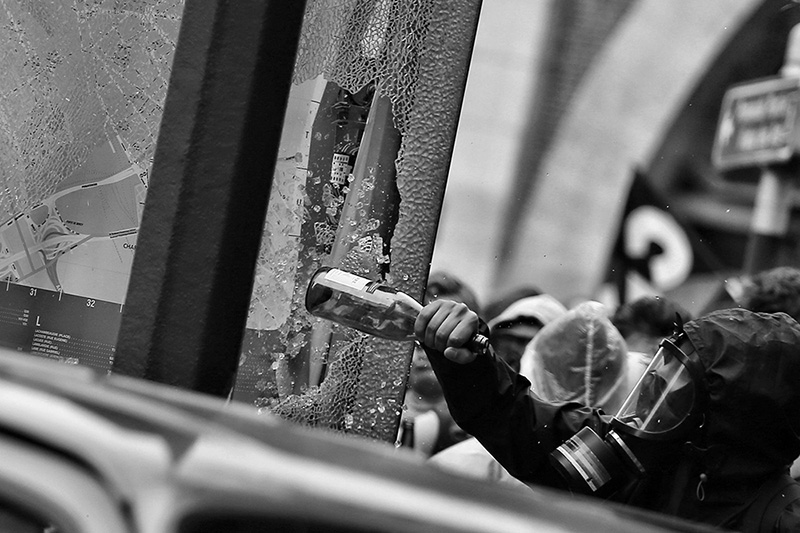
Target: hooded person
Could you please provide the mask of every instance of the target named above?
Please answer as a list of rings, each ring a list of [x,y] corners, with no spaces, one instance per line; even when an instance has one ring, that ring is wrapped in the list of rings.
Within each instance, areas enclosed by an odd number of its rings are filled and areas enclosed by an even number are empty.
[[[784,312],[796,320],[800,320],[800,269],[788,266],[782,266],[758,272],[752,275],[729,279],[726,284],[729,293],[740,306],[758,312]],[[793,478],[800,479],[800,457],[793,462],[790,472]]]
[[[502,358],[515,370],[519,371],[520,360],[527,345],[539,332],[546,325],[567,312],[567,308],[553,296],[546,294],[541,294],[522,298],[512,303],[499,314],[487,323],[490,334],[490,342],[498,355]]]
[[[575,402],[549,403],[531,393],[527,379],[512,372],[490,352],[474,353],[462,347],[476,329],[477,317],[463,307],[433,304],[422,310],[414,331],[424,345],[457,423],[480,441],[507,471],[522,481],[571,490],[727,529],[749,532],[800,531],[800,486],[788,476],[788,467],[800,452],[800,324],[784,313],[758,313],[743,309],[719,310],[685,324],[663,342],[618,412],[613,417]]]
[[[628,352],[625,340],[610,320],[607,308],[599,302],[589,301],[582,303],[545,325],[526,347],[520,363],[520,373],[531,382],[531,388],[540,398],[550,402],[561,402],[574,401],[590,407],[601,408],[607,413],[616,412],[644,369],[643,360]]]

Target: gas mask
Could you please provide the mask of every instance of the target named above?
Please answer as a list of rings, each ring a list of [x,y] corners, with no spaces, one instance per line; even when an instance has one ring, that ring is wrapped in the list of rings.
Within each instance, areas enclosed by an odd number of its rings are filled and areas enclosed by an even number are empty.
[[[684,332],[680,331],[672,336],[663,340],[650,363],[611,421],[603,438],[588,426],[583,428],[551,453],[550,458],[553,465],[566,480],[570,489],[574,492],[607,496],[622,485],[646,474],[649,464],[653,464],[654,455],[668,447],[668,443],[681,444],[687,436],[701,425],[707,399],[702,367],[693,346]]]

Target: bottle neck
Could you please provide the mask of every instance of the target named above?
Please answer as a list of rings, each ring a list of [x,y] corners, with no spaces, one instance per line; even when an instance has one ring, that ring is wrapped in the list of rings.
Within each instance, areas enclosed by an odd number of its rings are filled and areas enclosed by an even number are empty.
[[[396,447],[410,448],[414,448],[414,419],[404,419],[401,424],[396,443]]]

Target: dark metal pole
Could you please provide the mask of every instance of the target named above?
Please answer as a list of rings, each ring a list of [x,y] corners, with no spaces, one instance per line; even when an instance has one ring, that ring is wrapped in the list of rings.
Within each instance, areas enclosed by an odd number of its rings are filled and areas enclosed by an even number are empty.
[[[229,394],[236,369],[252,287],[252,281],[281,133],[305,5],[303,0],[187,0],[185,7],[134,263],[112,371],[221,396]]]
[[[745,253],[744,270],[746,274],[754,274],[760,271],[775,267],[784,249],[789,228],[795,178],[786,172],[775,169],[764,169],[760,177],[751,225],[751,231],[749,236]]]
[[[750,234],[745,254],[744,268],[745,274],[753,274],[777,266],[781,253],[785,248],[791,215],[793,193],[795,186],[797,169],[795,165],[782,168],[766,168],[762,170],[755,202]],[[800,24],[794,27],[789,34],[784,63],[780,74],[785,77],[800,77]]]

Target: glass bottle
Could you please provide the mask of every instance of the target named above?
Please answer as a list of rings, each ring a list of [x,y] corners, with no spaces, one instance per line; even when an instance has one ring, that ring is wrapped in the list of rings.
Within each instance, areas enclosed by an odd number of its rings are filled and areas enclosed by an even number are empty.
[[[400,428],[395,445],[396,447],[415,448],[414,419],[403,419]]]
[[[410,296],[378,281],[373,281],[333,267],[321,267],[312,276],[305,298],[306,307],[311,314],[358,330],[381,338],[400,341],[415,339],[414,326],[417,317],[423,306]],[[467,347],[476,352],[484,352],[488,346],[488,340],[484,335],[477,334],[468,342]]]

